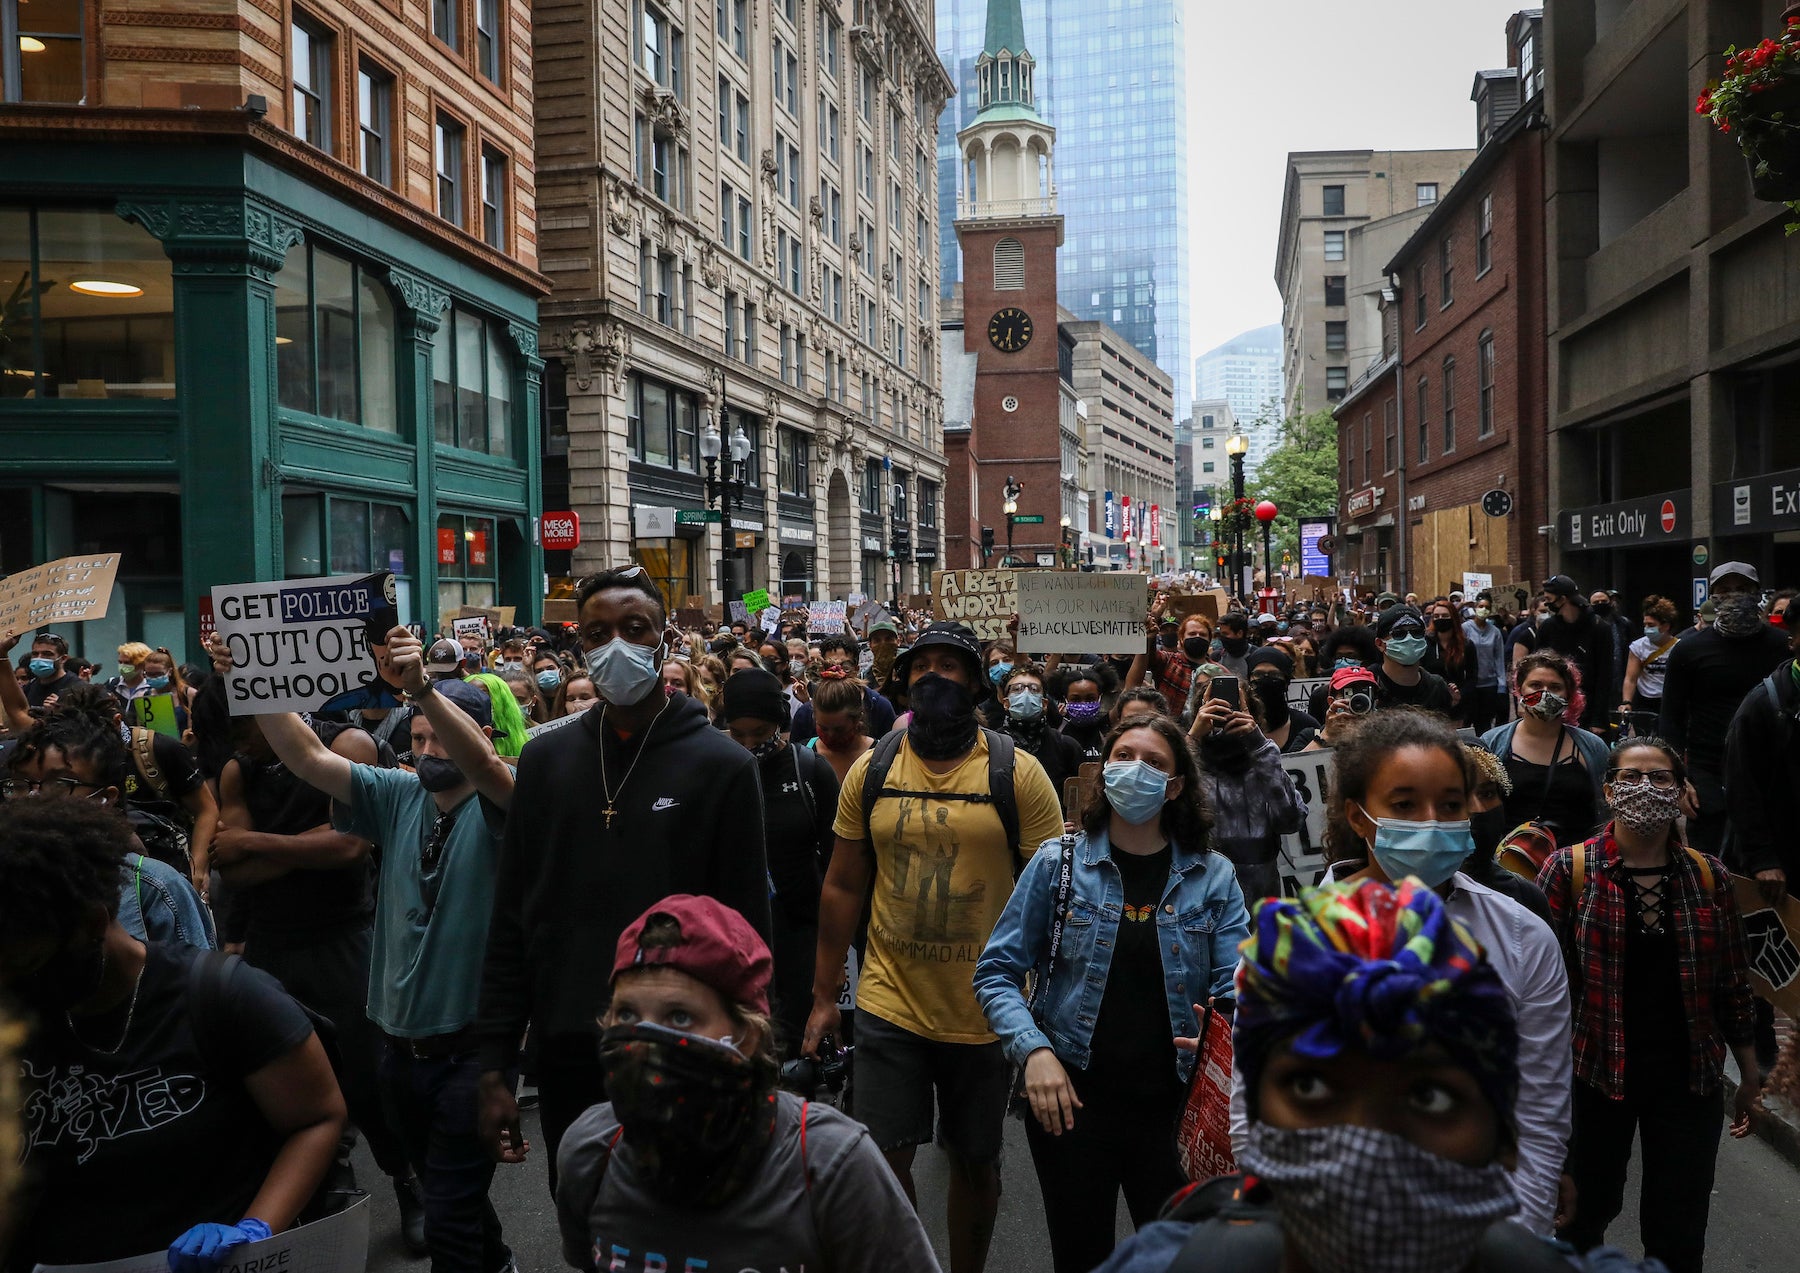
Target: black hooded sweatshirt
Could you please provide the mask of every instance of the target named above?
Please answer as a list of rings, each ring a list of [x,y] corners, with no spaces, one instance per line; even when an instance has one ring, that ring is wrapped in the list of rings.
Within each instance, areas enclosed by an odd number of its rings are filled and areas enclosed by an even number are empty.
[[[761,787],[755,757],[712,726],[705,709],[693,699],[677,694],[649,729],[623,741],[603,721],[600,707],[584,712],[578,722],[534,737],[522,753],[500,858],[476,1026],[483,1070],[506,1070],[516,1061],[519,1041],[529,1021],[546,1055],[593,1059],[598,1016],[606,1006],[618,938],[652,904],[672,894],[706,895],[738,910],[767,941],[771,919]],[[606,777],[617,812],[609,830],[601,770],[603,746]]]

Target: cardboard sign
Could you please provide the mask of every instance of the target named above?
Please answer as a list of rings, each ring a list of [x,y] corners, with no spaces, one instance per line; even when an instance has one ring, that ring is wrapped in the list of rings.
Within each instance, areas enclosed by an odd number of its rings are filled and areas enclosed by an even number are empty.
[[[766,589],[757,589],[744,594],[742,603],[746,611],[751,614],[759,614],[770,606],[770,595]]]
[[[1281,764],[1306,808],[1306,817],[1299,831],[1282,837],[1281,845],[1284,892],[1292,892],[1295,885],[1312,886],[1325,865],[1325,842],[1329,788],[1335,773],[1335,755],[1329,748],[1280,756]]]
[[[215,586],[212,591],[219,632],[230,650],[235,665],[225,680],[231,715],[399,706],[398,690],[381,682],[370,645],[370,635],[383,636],[398,624],[394,576],[382,572],[364,576],[335,576],[283,582]]]
[[[676,611],[674,619],[677,626],[687,631],[698,631],[706,621],[705,607],[685,606]]]
[[[1035,572],[1020,574],[1016,580],[1018,625],[1017,648],[1020,652],[1043,654],[1141,654],[1145,648],[1144,612],[1147,582],[1145,575],[1119,573]]]
[[[234,1247],[217,1263],[217,1273],[363,1273],[368,1261],[370,1207],[366,1195],[336,1214],[283,1232],[264,1240]],[[160,1249],[140,1256],[83,1265],[36,1265],[33,1273],[167,1273],[170,1266],[168,1250]]]
[[[1011,621],[1018,611],[1017,572],[1011,569],[975,570],[936,570],[932,574],[932,606],[934,619],[958,621],[969,626],[980,641],[1004,640],[1009,634]]]
[[[1077,776],[1066,778],[1062,794],[1065,821],[1078,822],[1096,787],[1102,781],[1103,763],[1096,761],[1081,764]]]
[[[845,632],[846,616],[846,603],[837,601],[808,603],[807,612],[807,625],[809,633],[816,635],[841,634]]]
[[[179,738],[175,698],[172,693],[144,695],[131,701],[129,708],[132,723],[136,725],[170,737]]]
[[[1233,1059],[1230,1025],[1209,1009],[1201,1024],[1201,1041],[1176,1134],[1178,1156],[1182,1170],[1190,1181],[1199,1182],[1236,1172],[1230,1137],[1230,1109],[1232,1085]]]
[[[1733,884],[1744,927],[1746,957],[1750,967],[1752,988],[1757,995],[1791,1016],[1800,1016],[1800,901],[1790,891],[1777,906],[1772,906],[1763,898],[1754,878],[1734,877]]]
[[[1167,600],[1165,612],[1174,618],[1179,626],[1191,616],[1198,615],[1205,618],[1215,627],[1224,611],[1219,598],[1212,593],[1171,595]]]
[[[112,553],[82,557],[67,557],[21,571],[0,582],[0,634],[9,631],[27,635],[49,626],[105,617],[121,555]]]
[[[544,624],[563,623],[575,623],[579,622],[577,602],[572,598],[547,598],[542,602],[542,616]]]

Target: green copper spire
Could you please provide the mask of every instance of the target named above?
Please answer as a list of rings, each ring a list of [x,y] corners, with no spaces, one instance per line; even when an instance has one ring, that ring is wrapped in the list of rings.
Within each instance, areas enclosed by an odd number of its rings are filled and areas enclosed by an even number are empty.
[[[984,53],[993,58],[1005,49],[1015,56],[1025,52],[1025,35],[1020,0],[988,0]]]

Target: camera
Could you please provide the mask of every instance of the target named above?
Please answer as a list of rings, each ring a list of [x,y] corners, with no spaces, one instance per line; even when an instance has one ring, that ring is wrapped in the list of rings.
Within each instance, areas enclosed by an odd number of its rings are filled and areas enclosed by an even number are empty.
[[[839,1048],[833,1036],[827,1034],[820,1039],[817,1057],[799,1056],[782,1064],[779,1076],[779,1087],[808,1099],[816,1099],[822,1091],[834,1097],[841,1095],[849,1075],[854,1046]]]
[[[1360,716],[1370,714],[1375,708],[1374,686],[1364,683],[1353,685],[1339,693],[1337,697],[1351,713]]]

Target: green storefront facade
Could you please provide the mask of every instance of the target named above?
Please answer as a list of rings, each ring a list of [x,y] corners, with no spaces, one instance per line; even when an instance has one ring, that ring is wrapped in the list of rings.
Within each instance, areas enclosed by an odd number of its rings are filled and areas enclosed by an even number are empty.
[[[12,144],[0,169],[0,571],[80,552],[123,553],[113,612],[68,634],[79,651],[106,664],[117,641],[139,637],[194,658],[201,600],[217,584],[393,569],[400,582],[404,619],[431,625],[460,604],[515,605],[520,623],[538,621],[544,566],[534,527],[541,507],[536,289],[456,254],[451,243],[264,157],[241,142]]]

